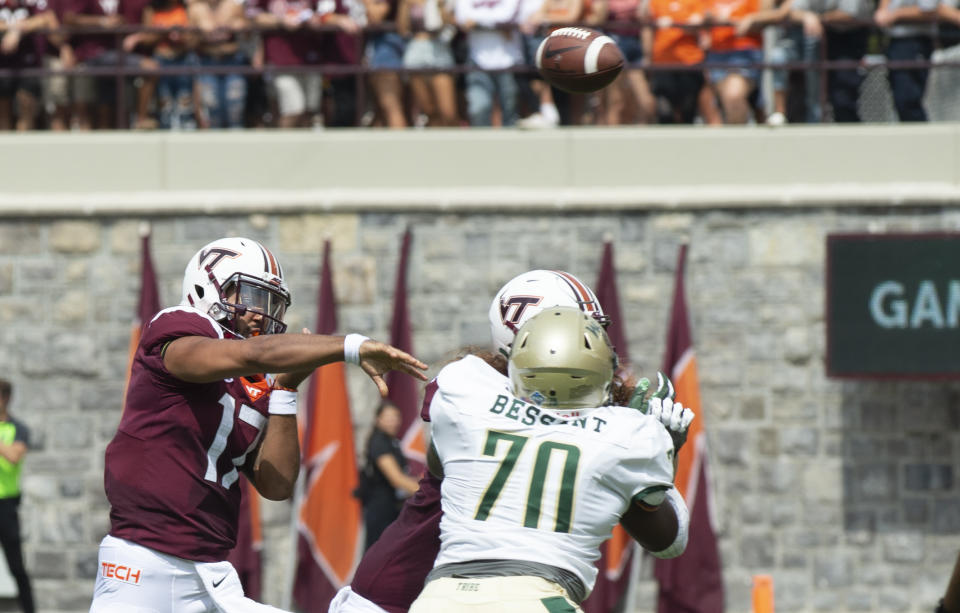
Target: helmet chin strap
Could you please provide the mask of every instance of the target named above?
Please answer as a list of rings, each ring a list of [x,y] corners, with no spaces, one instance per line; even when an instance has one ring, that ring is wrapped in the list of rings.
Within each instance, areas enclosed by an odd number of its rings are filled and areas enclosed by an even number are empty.
[[[227,303],[222,287],[213,272],[211,265],[207,265],[204,270],[206,270],[210,281],[217,293],[218,301],[214,302],[210,310],[218,313],[209,313],[224,329],[234,334],[239,334],[236,328],[236,318],[243,315],[246,311],[245,306]]]

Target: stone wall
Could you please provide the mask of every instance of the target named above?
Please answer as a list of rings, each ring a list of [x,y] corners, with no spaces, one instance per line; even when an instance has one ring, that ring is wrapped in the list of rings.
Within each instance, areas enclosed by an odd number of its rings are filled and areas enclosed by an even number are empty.
[[[825,378],[824,274],[826,233],[839,231],[960,229],[960,211],[943,207],[872,209],[846,206],[795,209],[755,206],[748,210],[577,212],[552,214],[362,213],[160,217],[153,219],[153,255],[164,305],[179,302],[181,274],[188,258],[207,241],[223,235],[247,235],[272,247],[285,268],[295,298],[288,319],[292,329],[313,325],[322,242],[331,238],[341,328],[387,339],[400,236],[408,225],[414,232],[408,283],[415,352],[436,367],[458,346],[488,343],[487,309],[493,293],[510,277],[529,268],[563,268],[594,284],[604,237],[614,240],[621,305],[633,361],[647,374],[660,367],[678,244],[690,241],[687,288],[702,391],[703,408],[729,613],[749,612],[751,575],[772,573],[779,612],[849,611],[928,612],[942,593],[960,545],[960,419],[957,383],[835,381]],[[22,511],[26,555],[42,612],[87,611],[93,587],[98,543],[108,528],[108,509],[102,489],[103,451],[119,420],[129,337],[139,284],[139,218],[21,218],[0,218],[0,371],[15,383],[12,412],[32,427],[35,446],[25,462]],[[265,601],[281,604],[290,573],[290,503],[265,504],[267,527]],[[349,377],[359,450],[368,431],[376,389],[354,369]],[[646,560],[635,596],[635,611],[654,611],[656,587]]]

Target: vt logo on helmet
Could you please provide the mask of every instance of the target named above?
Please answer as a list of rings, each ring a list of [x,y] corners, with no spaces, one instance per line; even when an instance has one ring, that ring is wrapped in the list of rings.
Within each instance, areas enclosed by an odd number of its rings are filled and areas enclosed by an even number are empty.
[[[191,306],[209,315],[228,330],[241,336],[284,333],[287,326],[282,320],[291,302],[290,293],[284,281],[282,269],[273,254],[258,242],[248,238],[232,237],[215,240],[197,252],[188,263],[184,275],[181,304]],[[246,317],[249,313],[256,316]]]
[[[590,288],[569,272],[546,270],[532,270],[517,276],[504,285],[493,299],[488,314],[493,341],[497,351],[504,356],[508,356],[514,336],[521,325],[544,309],[556,306],[565,306],[574,307],[597,320],[602,326],[609,325],[609,318],[604,313],[596,297]]]

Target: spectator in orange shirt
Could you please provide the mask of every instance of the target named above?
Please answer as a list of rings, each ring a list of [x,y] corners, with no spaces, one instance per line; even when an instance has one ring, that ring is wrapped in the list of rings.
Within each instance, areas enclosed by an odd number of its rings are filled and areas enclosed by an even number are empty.
[[[751,112],[750,98],[760,82],[760,70],[752,65],[763,62],[763,48],[761,32],[756,31],[738,35],[732,25],[718,25],[710,29],[710,43],[706,59],[708,63],[727,63],[727,68],[711,68],[708,72],[708,81],[719,99],[725,122],[731,124],[746,124]],[[738,21],[761,10],[771,10],[772,4],[771,0],[707,0],[708,18],[712,21],[727,24]]]
[[[153,57],[161,67],[196,66],[198,61],[194,50],[198,37],[185,29],[190,25],[186,7],[181,0],[151,0],[150,5],[143,10],[143,25],[152,27],[168,29],[167,33],[151,32],[139,32],[128,35],[123,42],[124,50],[129,53],[138,47],[145,46],[153,49]],[[165,129],[196,129],[198,101],[194,91],[194,80],[191,74],[165,75],[156,80],[159,125]]]
[[[656,23],[655,32],[648,26],[643,29],[644,56],[651,58],[652,64],[678,64],[693,66],[703,63],[704,53],[699,43],[697,29],[674,27],[678,25],[696,26],[703,23],[705,10],[702,0],[649,0],[644,17]],[[653,94],[668,101],[670,112],[660,118],[663,123],[692,123],[696,115],[699,95],[704,83],[703,71],[696,69],[652,71]]]

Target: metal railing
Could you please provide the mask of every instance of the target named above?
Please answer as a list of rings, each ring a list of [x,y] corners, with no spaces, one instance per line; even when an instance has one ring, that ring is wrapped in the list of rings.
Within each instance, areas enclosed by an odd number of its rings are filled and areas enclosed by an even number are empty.
[[[461,64],[441,69],[386,69],[367,66],[362,60],[358,64],[326,63],[295,65],[228,65],[218,66],[190,65],[149,68],[126,66],[127,55],[147,57],[139,53],[130,53],[123,50],[122,40],[127,35],[140,32],[163,34],[173,31],[202,35],[205,31],[195,27],[162,28],[139,25],[124,25],[110,28],[66,27],[33,30],[30,34],[67,36],[86,35],[113,35],[118,60],[115,66],[91,66],[77,65],[69,68],[31,67],[0,68],[0,79],[67,77],[111,77],[115,79],[115,121],[118,128],[127,127],[128,109],[127,80],[132,77],[194,76],[234,74],[263,77],[272,74],[317,74],[330,77],[354,76],[355,81],[357,126],[367,105],[365,77],[372,73],[388,71],[402,75],[444,73],[459,75],[478,70],[473,66]],[[650,62],[648,58],[625,67],[651,73],[673,71],[699,71],[727,68],[788,71],[817,71],[820,82],[819,90],[821,110],[827,107],[829,71],[884,67],[889,70],[910,70],[940,68],[960,68],[960,59],[948,61],[916,60],[828,60],[827,36],[823,36],[819,45],[819,60],[814,62],[798,61],[780,63],[767,61],[731,64],[724,62],[703,62],[695,64],[671,64]],[[702,30],[714,27],[735,25],[729,22],[716,22],[660,26],[654,21],[610,21],[599,24],[547,24],[539,28],[545,34],[551,28],[574,25],[603,30],[615,30],[619,28],[652,28],[664,27]],[[365,26],[354,36],[356,57],[363,58],[368,34],[396,30],[393,23]],[[267,28],[252,25],[228,31],[238,36],[259,36],[297,32],[275,27]],[[317,35],[344,33],[342,29],[332,25],[309,26],[308,31]],[[536,74],[535,66],[524,64],[496,71],[523,74]],[[875,34],[884,32],[870,20],[853,20],[845,23],[871,29]],[[519,29],[517,24],[505,24],[497,28],[508,31]],[[934,36],[934,46],[939,46],[938,36]],[[786,22],[767,26],[798,24]]]

